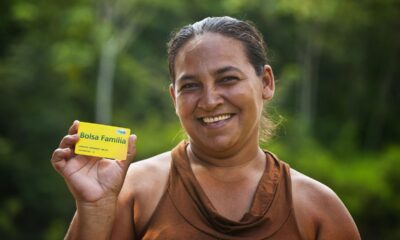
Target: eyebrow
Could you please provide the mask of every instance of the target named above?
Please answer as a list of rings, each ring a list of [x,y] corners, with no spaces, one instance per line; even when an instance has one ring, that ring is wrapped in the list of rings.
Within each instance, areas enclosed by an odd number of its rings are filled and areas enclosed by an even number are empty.
[[[186,81],[195,79],[195,76],[193,75],[185,74],[181,76],[175,81],[177,82]]]
[[[238,72],[241,74],[243,74],[243,73],[240,69],[233,66],[227,66],[216,70],[214,74],[215,75],[219,75],[223,74],[227,72],[233,71]]]
[[[233,66],[226,66],[221,68],[220,68],[215,71],[214,71],[213,75],[219,75],[223,74],[227,72],[233,71],[238,72],[241,74],[243,74],[243,73],[240,69]],[[195,79],[197,77],[194,75],[189,74],[185,74],[181,76],[176,80],[176,82],[187,81]]]

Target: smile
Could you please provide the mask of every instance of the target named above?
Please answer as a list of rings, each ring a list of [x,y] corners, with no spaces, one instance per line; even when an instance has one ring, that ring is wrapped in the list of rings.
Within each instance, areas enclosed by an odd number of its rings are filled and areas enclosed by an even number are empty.
[[[199,118],[206,124],[211,124],[221,121],[226,120],[232,117],[234,115],[232,114],[221,114],[221,115]]]

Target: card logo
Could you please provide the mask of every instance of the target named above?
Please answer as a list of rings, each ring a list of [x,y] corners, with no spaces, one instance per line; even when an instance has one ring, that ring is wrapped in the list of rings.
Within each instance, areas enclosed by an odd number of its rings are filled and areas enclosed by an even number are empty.
[[[119,134],[125,135],[126,134],[126,130],[122,129],[118,129],[117,128],[116,133]]]

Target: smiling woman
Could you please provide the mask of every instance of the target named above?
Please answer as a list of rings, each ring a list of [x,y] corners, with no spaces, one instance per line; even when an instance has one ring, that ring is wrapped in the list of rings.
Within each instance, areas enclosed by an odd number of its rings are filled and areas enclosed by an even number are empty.
[[[181,48],[175,59],[174,73],[176,77],[169,89],[175,105],[176,111],[185,130],[193,141],[190,145],[194,151],[200,150],[213,156],[217,154],[221,157],[225,154],[230,154],[238,149],[258,146],[259,130],[259,124],[262,113],[264,100],[270,99],[274,91],[274,83],[271,69],[267,65],[259,76],[248,60],[242,43],[232,38],[215,33],[205,33],[194,37]]]
[[[168,44],[168,58],[170,75],[173,82],[175,82],[176,72],[175,73],[176,58],[180,49],[187,41],[195,36],[199,36],[205,33],[215,33],[240,41],[242,49],[244,48],[242,53],[245,54],[249,62],[258,76],[262,75],[264,70],[264,66],[269,62],[266,54],[267,48],[262,36],[260,32],[249,21],[245,24],[239,24],[229,21],[227,17],[224,18],[219,18],[218,22],[216,18],[207,18],[194,24],[183,27],[171,40]],[[273,133],[275,126],[266,113],[263,113],[260,123],[261,128],[260,131],[260,139],[265,141],[269,139]],[[222,74],[225,70],[229,70],[229,66],[228,69],[219,69]]]
[[[261,35],[251,23],[228,17],[212,17],[185,27],[176,33],[169,44],[169,65],[171,78],[170,93],[177,114],[183,127],[189,136],[189,140],[181,142],[173,150],[130,165],[136,152],[134,135],[129,139],[128,160],[116,162],[107,159],[91,158],[73,154],[72,150],[78,140],[77,129],[79,122],[75,122],[54,153],[52,159],[53,166],[64,178],[76,201],[77,210],[66,237],[68,239],[266,239],[360,239],[357,229],[348,211],[334,192],[322,184],[294,170],[271,153],[260,148],[259,143],[264,105],[273,97],[275,88],[272,69],[267,63],[264,42]]]

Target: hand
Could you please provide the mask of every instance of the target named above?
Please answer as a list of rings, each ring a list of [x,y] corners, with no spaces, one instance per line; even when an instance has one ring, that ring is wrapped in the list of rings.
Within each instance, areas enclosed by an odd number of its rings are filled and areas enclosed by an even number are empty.
[[[73,125],[69,129],[68,134],[61,141],[58,148],[54,151],[51,160],[52,165],[56,170],[65,180],[76,201],[83,203],[95,203],[108,198],[116,199],[121,189],[128,168],[136,153],[136,136],[132,134],[129,138],[127,159],[120,161],[102,158],[79,155],[74,154],[74,149],[75,145],[79,139],[77,132],[79,121],[74,121]]]

